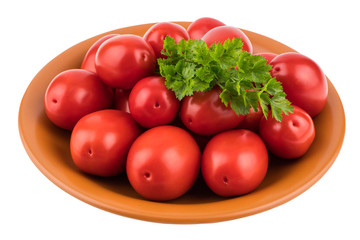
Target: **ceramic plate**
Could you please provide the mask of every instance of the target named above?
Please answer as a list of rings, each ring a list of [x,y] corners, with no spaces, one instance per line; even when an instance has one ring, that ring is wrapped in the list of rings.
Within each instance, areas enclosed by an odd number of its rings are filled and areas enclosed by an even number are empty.
[[[218,197],[209,190],[200,178],[187,194],[175,200],[166,202],[156,202],[145,200],[133,190],[124,174],[117,177],[105,178],[90,176],[79,171],[72,161],[69,148],[70,132],[62,130],[54,126],[47,118],[44,111],[44,95],[47,87],[53,77],[62,71],[73,68],[79,68],[86,51],[96,40],[105,35],[111,33],[143,35],[152,24],[145,24],[120,29],[105,33],[84,41],[63,52],[47,64],[33,79],[23,97],[19,112],[19,131],[24,146],[32,161],[45,176],[62,189],[77,198],[89,204],[107,211],[128,217],[150,221],[169,223],[199,223],[223,221],[242,217],[258,213],[280,205],[294,198],[305,191],[321,178],[330,167],[338,155],[343,141],[345,130],[345,116],[341,101],[334,87],[328,79],[329,93],[325,108],[314,120],[316,128],[316,136],[313,144],[307,153],[302,158],[292,161],[286,161],[274,158],[270,159],[268,172],[263,182],[255,191],[243,196],[231,198]],[[294,50],[274,40],[252,32],[244,30],[253,45],[254,53],[265,52],[272,52],[278,54]],[[185,27],[189,26],[189,22],[180,22]]]

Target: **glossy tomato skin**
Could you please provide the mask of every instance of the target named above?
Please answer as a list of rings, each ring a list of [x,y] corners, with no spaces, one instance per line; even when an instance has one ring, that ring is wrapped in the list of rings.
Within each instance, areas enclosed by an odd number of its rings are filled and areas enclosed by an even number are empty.
[[[182,39],[188,40],[189,38],[188,32],[187,32],[185,28],[178,24],[169,22],[161,22],[155,24],[149,28],[143,37],[152,47],[154,51],[157,58],[161,58],[166,57],[160,52],[163,48],[163,46],[164,40],[167,35],[175,39],[175,43],[177,43]]]
[[[89,114],[80,119],[76,125],[71,135],[70,145],[71,155],[76,166],[81,170],[89,174],[105,177],[115,176],[121,173],[125,170],[127,153],[133,141],[141,134],[140,129],[136,122],[133,120],[130,114],[122,111],[111,109],[106,109]]]
[[[102,80],[108,85],[114,88],[131,89],[135,84],[140,79],[153,74],[156,66],[156,58],[154,52],[149,44],[142,38],[138,36],[129,34],[125,34],[110,38],[101,44],[95,56],[95,65],[96,71]]]
[[[83,60],[81,65],[81,69],[84,69],[89,71],[96,72],[95,63],[95,59],[96,53],[101,44],[108,39],[109,39],[115,36],[118,36],[118,34],[110,34],[103,37],[98,40],[90,47],[85,56]]]
[[[258,135],[248,130],[232,130],[223,132],[213,137],[206,146],[202,155],[201,170],[203,177],[206,183],[211,190],[218,195],[228,197],[243,195],[255,190],[262,182],[266,174],[268,167],[268,153],[265,144]]]
[[[271,72],[272,76],[282,83],[284,91],[287,95],[287,99],[295,105],[299,106],[313,117],[320,113],[324,107],[327,100],[328,88],[326,77],[320,67],[311,59],[301,54],[292,52],[290,53],[283,53],[273,59],[270,64],[273,66]]]
[[[258,53],[255,55],[259,55],[264,57],[267,62],[267,64],[271,64],[270,63],[277,55],[278,57],[278,55],[274,53],[265,52],[263,53]]]
[[[222,22],[216,19],[208,17],[204,17],[196,20],[189,25],[187,29],[188,34],[191,39],[195,39],[199,40],[200,39],[210,30],[216,27],[223,26],[225,26],[226,25]]]
[[[137,138],[131,147],[128,155],[126,169],[130,183],[135,190],[137,192],[146,199],[158,201],[165,201],[177,198],[186,193],[193,185],[196,180],[199,173],[201,153],[197,144],[190,134],[183,129],[173,126],[168,125],[155,127],[148,130]]]
[[[298,158],[305,154],[310,147],[315,137],[315,129],[313,121],[309,114],[308,114],[302,109],[296,106],[294,106],[293,112],[288,115],[283,115],[282,121],[280,122],[271,117],[261,119],[259,127],[259,131],[260,135],[264,141],[270,152],[277,156],[281,158],[287,159],[291,159]],[[269,112],[269,116],[271,116],[271,112]]]
[[[165,83],[165,79],[160,76],[151,76],[142,79],[136,83],[130,93],[129,98],[129,106],[130,112],[134,119],[141,125],[146,128],[149,128],[157,126],[171,123],[175,118],[178,112],[180,103],[176,97],[173,91],[166,88]]]
[[[239,29],[231,26],[219,26],[221,27],[216,27],[208,31],[202,38],[206,43],[209,48],[212,44],[220,42],[220,43],[224,43],[226,39],[231,39],[240,37],[243,43],[243,50],[248,52],[253,53],[253,48],[251,43],[249,39],[242,30]]]
[[[116,109],[130,113],[129,106],[129,100],[130,90],[126,90],[118,88],[114,90],[114,97],[113,104],[113,108]]]
[[[184,125],[190,130],[195,133],[202,135],[212,135],[218,133],[222,131],[231,129],[237,126],[243,120],[244,116],[242,115],[237,116],[230,106],[226,107],[221,101],[219,97],[221,90],[219,87],[215,87],[207,92],[197,92],[190,96],[185,97],[182,101],[180,108],[180,113],[181,119]]]
[[[53,79],[46,90],[44,103],[45,105],[45,111],[48,117],[54,124],[63,129],[72,130],[78,120],[89,113],[110,107],[112,102],[113,96],[112,90],[100,80],[100,78],[94,73],[86,70],[78,69],[71,69],[60,73]]]
[[[247,129],[257,133],[258,132],[260,120],[262,119],[263,115],[261,108],[258,108],[257,112],[252,108],[251,108],[248,114],[244,116],[244,118],[237,127],[237,129]]]

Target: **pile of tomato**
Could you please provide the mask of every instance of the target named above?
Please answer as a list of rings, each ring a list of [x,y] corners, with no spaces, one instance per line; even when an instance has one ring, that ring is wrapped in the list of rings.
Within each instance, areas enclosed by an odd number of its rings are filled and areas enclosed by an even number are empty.
[[[198,92],[179,101],[171,90],[166,88],[164,78],[157,74],[157,58],[165,57],[161,54],[164,38],[168,35],[178,42],[182,39],[202,39],[209,45],[216,42],[224,42],[227,38],[241,37],[243,44],[243,50],[253,53],[252,43],[240,29],[226,25],[218,20],[210,18],[200,18],[192,23],[187,29],[175,23],[165,22],[158,23],[149,28],[143,37],[129,34],[110,34],[100,39],[91,46],[84,58],[80,69],[72,69],[59,73],[50,83],[45,95],[45,110],[48,117],[58,127],[71,131],[70,148],[72,158],[77,167],[85,173],[105,177],[126,174],[132,187],[143,197],[150,200],[163,201],[174,199],[186,193],[193,185],[200,174],[210,189],[216,194],[227,197],[243,195],[256,189],[263,180],[268,170],[269,152],[280,158],[287,159],[299,158],[307,152],[315,137],[315,130],[312,118],[321,112],[327,99],[327,83],[324,73],[314,61],[300,53],[284,53],[279,55],[272,53],[257,53],[265,58],[272,67],[271,73],[282,85],[284,90],[294,107],[293,113],[284,116],[281,122],[275,120],[270,113],[268,118],[264,117],[262,111],[251,110],[246,116],[236,114],[230,107],[226,107],[219,98],[220,90],[217,86],[207,92]]]

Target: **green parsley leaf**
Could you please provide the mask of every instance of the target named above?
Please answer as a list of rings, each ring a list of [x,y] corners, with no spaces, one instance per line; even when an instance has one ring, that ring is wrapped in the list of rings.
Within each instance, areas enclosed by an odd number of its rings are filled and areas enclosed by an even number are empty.
[[[287,115],[292,112],[293,107],[287,99],[280,82],[270,76],[271,67],[263,57],[259,55],[254,55],[242,50],[243,43],[240,38],[227,39],[223,44],[216,43],[208,47],[203,40],[181,40],[177,44],[173,38],[166,36],[164,43],[162,52],[167,58],[158,58],[159,72],[165,79],[166,87],[174,92],[179,101],[186,96],[191,96],[194,92],[201,91],[208,91],[217,85],[222,89],[219,97],[225,106],[229,106],[238,114],[246,115],[252,107],[257,112],[259,105],[266,118],[271,109],[272,115],[276,120],[281,121],[283,114]]]

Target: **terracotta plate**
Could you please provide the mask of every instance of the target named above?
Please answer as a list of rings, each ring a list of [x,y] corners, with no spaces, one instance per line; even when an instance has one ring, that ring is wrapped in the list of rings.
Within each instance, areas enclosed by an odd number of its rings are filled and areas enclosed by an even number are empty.
[[[90,46],[99,38],[109,33],[134,34],[142,36],[152,23],[120,29],[102,34],[82,42],[63,52],[50,62],[35,76],[24,95],[19,112],[19,127],[20,135],[26,150],[31,159],[41,172],[62,189],[77,198],[89,204],[110,212],[133,218],[157,222],[174,223],[199,223],[223,221],[242,217],[258,213],[280,205],[294,198],[309,188],[325,174],[336,158],[339,152],[343,141],[345,130],[345,117],[343,108],[340,98],[329,80],[329,96],[323,112],[314,119],[316,127],[316,139],[307,154],[300,159],[293,161],[282,161],[278,159],[271,159],[268,173],[264,181],[254,192],[240,197],[230,198],[222,198],[215,195],[209,190],[200,178],[189,192],[183,196],[175,200],[167,202],[156,202],[144,200],[131,188],[125,174],[111,178],[100,178],[87,175],[79,171],[72,162],[69,147],[70,133],[54,126],[47,118],[45,114],[43,101],[46,88],[53,77],[62,71],[73,68],[79,68],[83,57]],[[255,53],[262,52],[272,52],[278,54],[295,50],[267,37],[248,31],[244,31],[252,42]],[[188,27],[189,22],[182,22],[178,24]]]

